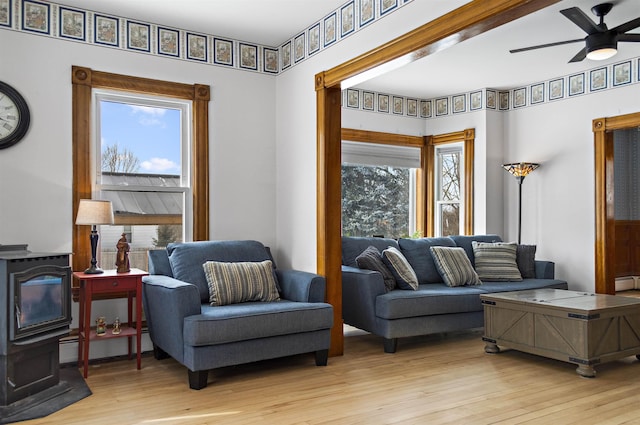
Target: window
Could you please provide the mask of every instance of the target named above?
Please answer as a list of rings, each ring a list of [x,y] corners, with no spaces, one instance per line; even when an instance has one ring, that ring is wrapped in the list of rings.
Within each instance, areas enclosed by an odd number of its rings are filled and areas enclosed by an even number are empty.
[[[467,129],[463,131],[431,136],[427,136],[427,150],[428,166],[426,210],[427,224],[427,236],[445,236],[461,234],[473,235],[473,170],[475,129]]]
[[[436,236],[446,236],[464,234],[464,228],[462,227],[461,212],[463,207],[461,199],[461,195],[463,192],[464,173],[463,160],[463,147],[462,143],[458,143],[436,148],[435,163],[436,189],[435,222]]]
[[[392,238],[409,237],[417,233],[417,171],[421,165],[421,148],[414,146],[402,146],[390,143],[368,143],[345,141],[342,144],[342,234],[346,236],[378,236]],[[417,143],[423,143],[422,138],[416,137]],[[383,135],[382,140],[386,140]]]
[[[100,226],[100,256],[98,263],[106,266],[115,264],[117,240],[125,233],[130,246],[129,256],[131,267],[143,269],[147,267],[147,250],[164,247],[169,243],[192,240],[190,169],[190,140],[191,102],[103,90],[94,90],[95,130],[94,161],[95,178],[93,185],[94,196],[113,202],[115,223],[110,226]],[[132,240],[132,227],[137,235],[136,241]]]
[[[137,211],[125,207],[120,214],[116,211],[116,225],[119,232],[125,231],[124,226],[131,226],[135,244],[149,239],[152,233],[160,241],[176,230],[170,226],[180,226],[185,228],[184,237],[191,233],[193,241],[209,239],[208,133],[208,106],[210,95],[209,86],[196,84],[190,85],[101,72],[82,67],[72,66],[73,104],[73,218],[77,213],[79,200],[93,197],[122,195],[134,198],[142,193],[170,193],[172,197],[180,196],[182,207],[181,214],[154,214],[152,222],[140,224],[148,208],[143,206]],[[151,172],[147,182],[130,185],[122,180],[134,177],[118,175],[118,172],[102,171],[102,152],[92,140],[99,130],[93,117],[98,116],[100,106],[94,97],[101,93],[104,101],[114,103],[133,104],[170,110],[180,110],[181,132],[190,132],[190,142],[182,140],[180,156],[180,170],[168,173],[181,183],[175,187],[163,186],[171,181],[164,176]],[[73,226],[73,270],[84,270],[90,262],[89,226]],[[185,105],[190,105],[190,118],[185,118]],[[108,262],[104,262],[104,268],[115,268]],[[190,183],[185,186],[185,179]],[[101,239],[107,236],[102,234]]]

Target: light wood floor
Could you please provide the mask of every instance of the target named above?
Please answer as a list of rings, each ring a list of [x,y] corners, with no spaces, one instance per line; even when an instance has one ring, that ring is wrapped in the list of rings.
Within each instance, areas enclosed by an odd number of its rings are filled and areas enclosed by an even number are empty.
[[[186,369],[171,359],[159,361],[148,355],[143,358],[141,371],[136,370],[134,361],[127,360],[91,365],[87,381],[94,395],[47,417],[22,423],[26,425],[45,424],[137,425],[192,424],[544,424],[640,424],[640,362],[633,357],[597,367],[597,377],[593,379],[581,378],[576,374],[574,365],[513,351],[492,355],[484,353],[480,330],[412,338],[400,340],[397,354],[384,354],[381,339],[347,327],[344,356],[330,358],[328,367],[316,367],[311,354],[216,370],[210,373],[208,387],[200,391],[188,389]]]

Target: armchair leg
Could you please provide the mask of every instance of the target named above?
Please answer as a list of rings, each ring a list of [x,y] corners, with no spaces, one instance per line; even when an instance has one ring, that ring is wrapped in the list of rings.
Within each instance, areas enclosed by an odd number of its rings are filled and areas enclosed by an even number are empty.
[[[393,338],[389,339],[388,338],[384,338],[384,352],[387,353],[395,353],[397,349],[397,338]]]
[[[153,346],[153,350],[154,358],[157,360],[161,360],[166,359],[170,357],[166,352],[154,344]]]
[[[317,366],[327,366],[328,360],[328,349],[324,349],[326,350],[319,350],[315,352],[315,362]]]
[[[208,374],[208,370],[200,371],[192,371],[187,368],[188,373],[189,385],[190,389],[197,390],[203,389],[207,386]]]

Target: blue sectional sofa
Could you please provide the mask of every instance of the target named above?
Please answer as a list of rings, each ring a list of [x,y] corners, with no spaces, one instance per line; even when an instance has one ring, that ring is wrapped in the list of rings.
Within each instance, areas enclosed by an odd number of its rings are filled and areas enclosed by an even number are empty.
[[[187,367],[190,389],[206,388],[209,369],[298,354],[314,352],[316,365],[323,366],[327,364],[331,328],[333,324],[333,307],[325,302],[325,278],[316,274],[292,270],[282,270],[275,268],[270,252],[262,243],[255,241],[203,241],[168,245],[167,250],[153,250],[149,252],[149,276],[143,277],[143,301],[149,332],[157,360],[170,356]],[[267,260],[271,262],[263,275],[278,287],[272,291],[277,300],[240,302],[211,306],[210,277],[202,266],[207,262],[225,263],[221,267],[250,263],[253,271],[254,265],[264,264]],[[257,280],[252,275],[246,280]],[[222,298],[218,292],[218,301]]]
[[[483,327],[484,317],[480,294],[546,288],[567,289],[567,281],[554,279],[554,262],[534,260],[531,273],[535,266],[535,277],[525,278],[520,281],[483,281],[480,285],[451,287],[445,284],[431,254],[430,246],[462,247],[471,262],[475,266],[473,242],[501,242],[499,235],[478,235],[474,236],[455,236],[440,238],[396,239],[356,237],[342,237],[342,250],[343,319],[345,323],[384,338],[384,351],[390,353],[396,352],[398,338]],[[371,245],[381,252],[389,247],[394,247],[400,251],[414,270],[418,283],[416,290],[386,289],[381,272],[357,268],[356,258]]]

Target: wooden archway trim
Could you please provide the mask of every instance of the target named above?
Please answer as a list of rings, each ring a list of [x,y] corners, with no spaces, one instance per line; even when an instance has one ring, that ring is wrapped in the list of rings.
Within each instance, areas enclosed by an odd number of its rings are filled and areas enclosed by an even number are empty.
[[[595,177],[595,285],[596,293],[615,294],[615,225],[614,202],[614,140],[613,131],[632,128],[640,127],[640,113],[635,113],[607,118],[600,118],[593,120],[592,127],[594,135]]]
[[[334,307],[334,325],[332,329],[330,355],[334,356],[343,354],[342,288],[341,275],[340,189],[341,84],[349,78],[351,84],[364,81],[376,73],[376,67],[398,61],[411,62],[553,4],[561,0],[475,0],[381,46],[333,68],[316,74],[314,81],[317,95],[317,272],[325,276],[327,281],[327,299]]]

